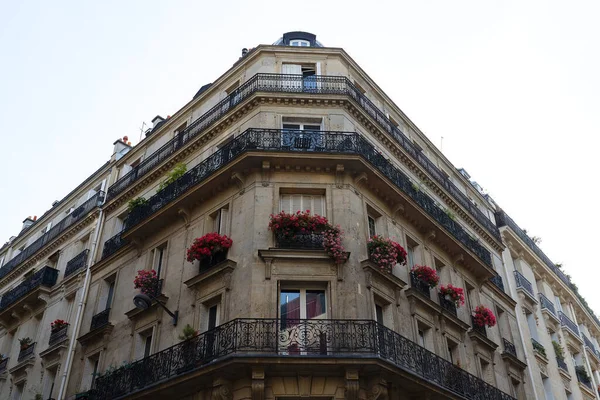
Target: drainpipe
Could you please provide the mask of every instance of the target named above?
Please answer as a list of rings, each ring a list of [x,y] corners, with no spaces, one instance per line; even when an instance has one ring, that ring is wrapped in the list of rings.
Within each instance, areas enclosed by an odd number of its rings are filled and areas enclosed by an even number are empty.
[[[534,381],[534,376],[533,371],[532,364],[529,357],[526,344],[524,338],[523,330],[520,321],[519,314],[522,310],[517,310],[517,318],[516,318],[519,335],[523,350],[524,351],[525,361],[527,365],[528,373],[530,380],[530,384],[532,388],[534,399],[542,398],[537,396],[536,387]],[[503,259],[503,264],[505,269],[509,291],[513,299],[518,299],[516,289],[513,285],[511,279],[514,279],[514,273],[508,273],[506,266]]]
[[[84,280],[83,288],[78,305],[75,323],[75,328],[70,339],[67,357],[61,378],[58,400],[64,400],[66,395],[66,391],[71,370],[76,348],[76,339],[79,335],[88,294],[90,281],[91,281],[91,266],[96,256],[98,247],[97,246],[98,239],[103,226],[105,214],[101,207],[96,226],[90,250],[90,256],[87,261],[86,272]],[[105,187],[109,187],[110,179],[110,172]],[[105,201],[107,196],[105,193]]]

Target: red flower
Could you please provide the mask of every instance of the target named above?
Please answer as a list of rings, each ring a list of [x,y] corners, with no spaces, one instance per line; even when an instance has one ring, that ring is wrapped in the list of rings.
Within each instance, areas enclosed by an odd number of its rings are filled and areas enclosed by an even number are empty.
[[[440,294],[444,296],[448,296],[456,305],[458,307],[465,304],[464,291],[462,288],[456,287],[451,284],[445,285],[440,286]]]
[[[432,288],[436,286],[439,282],[439,277],[437,274],[436,270],[427,266],[421,265],[416,265],[412,268],[411,272],[415,277],[428,284]]]
[[[64,320],[60,319],[57,319],[51,323],[51,331],[54,332],[59,330],[63,328],[68,325],[70,324]]]
[[[135,279],[134,280],[134,288],[139,290],[144,294],[156,296],[157,295],[158,285],[159,280],[157,274],[156,270],[139,270]]]
[[[382,271],[391,273],[393,266],[397,263],[406,264],[407,253],[401,245],[391,240],[375,235],[368,241],[367,246],[369,258],[375,262]]]
[[[487,327],[492,327],[496,325],[496,318],[491,310],[483,305],[480,305],[475,308],[473,318],[474,324],[480,327],[489,326]]]
[[[196,238],[190,247],[187,251],[187,260],[191,262],[205,258],[211,257],[216,253],[227,250],[232,246],[233,242],[228,236],[219,234],[214,232],[205,235],[199,238]]]

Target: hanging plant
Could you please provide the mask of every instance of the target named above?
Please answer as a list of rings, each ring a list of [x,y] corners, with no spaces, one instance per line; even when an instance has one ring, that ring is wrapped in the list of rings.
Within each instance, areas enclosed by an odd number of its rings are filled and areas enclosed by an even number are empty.
[[[69,323],[64,320],[60,319],[57,319],[51,323],[51,332],[53,333],[58,331],[69,325]]]
[[[473,318],[475,326],[476,325],[480,327],[488,326],[486,327],[492,327],[496,325],[496,318],[492,311],[488,308],[482,305],[480,305],[475,308]]]
[[[430,288],[436,287],[439,282],[439,277],[437,274],[436,270],[430,267],[423,265],[416,265],[412,268],[411,272],[415,277],[424,282],[428,284]]]
[[[174,182],[182,176],[187,172],[187,167],[185,163],[179,163],[177,164],[176,164],[173,170],[168,174],[166,179],[162,182],[160,184],[157,192],[161,191],[169,185]]]
[[[381,270],[386,272],[391,273],[393,266],[397,263],[404,265],[406,264],[407,256],[407,252],[401,245],[394,241],[376,235],[369,239],[367,244],[367,248],[370,259],[376,263]]]
[[[440,294],[445,297],[449,300],[453,301],[457,307],[463,306],[465,302],[464,291],[462,288],[453,286],[451,283],[447,285],[441,285],[440,290]]]
[[[134,280],[134,289],[140,289],[141,293],[151,296],[158,296],[157,290],[158,292],[159,279],[156,271],[154,269],[150,270],[139,270]]]

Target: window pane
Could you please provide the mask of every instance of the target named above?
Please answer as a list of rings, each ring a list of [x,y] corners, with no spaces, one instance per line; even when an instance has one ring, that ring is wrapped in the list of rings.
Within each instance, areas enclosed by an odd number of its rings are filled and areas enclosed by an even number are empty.
[[[280,314],[282,320],[289,319],[300,319],[300,290],[287,290],[281,292],[280,299]]]
[[[296,124],[283,124],[283,129],[294,130],[300,130],[300,125]]]
[[[325,295],[324,291],[320,290],[306,290],[306,318],[309,319],[316,318],[325,314],[326,313],[325,306]]]
[[[316,131],[320,131],[321,128],[320,125],[304,125],[304,130]]]
[[[383,314],[383,310],[382,306],[378,305],[376,305],[376,319],[378,324],[384,325]]]
[[[148,357],[150,355],[151,349],[152,335],[150,335],[146,337],[145,342],[144,357]]]

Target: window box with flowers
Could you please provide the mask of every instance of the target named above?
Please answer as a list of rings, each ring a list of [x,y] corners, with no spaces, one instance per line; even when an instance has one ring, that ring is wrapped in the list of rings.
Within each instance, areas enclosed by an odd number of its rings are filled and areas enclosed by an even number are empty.
[[[134,280],[134,288],[139,289],[141,293],[145,294],[151,297],[159,297],[161,294],[161,282],[158,277],[157,272],[153,269],[151,270],[138,270],[137,274]]]
[[[369,239],[367,246],[368,253],[370,261],[373,261],[382,272],[391,273],[393,268],[396,264],[406,265],[407,256],[407,252],[401,245],[394,241],[376,235]]]
[[[451,284],[446,285],[441,285],[439,292],[439,299],[441,307],[445,310],[449,312],[456,317],[458,316],[457,312],[457,308],[458,308],[465,304],[464,291],[462,288],[456,287]]]
[[[480,305],[475,308],[472,318],[473,327],[474,331],[487,338],[486,327],[492,327],[496,325],[496,320],[495,316],[491,310],[483,305]]]
[[[226,260],[228,251],[234,242],[227,236],[214,232],[195,239],[191,246],[187,250],[187,261],[192,262],[198,260],[200,272],[203,272]]]
[[[430,297],[430,289],[436,287],[439,282],[439,277],[435,269],[424,265],[415,265],[411,270],[410,275],[411,281],[411,285],[413,288],[427,297]]]
[[[49,340],[49,345],[51,346],[66,338],[68,329],[69,323],[61,319],[57,319],[51,323],[51,332]]]

